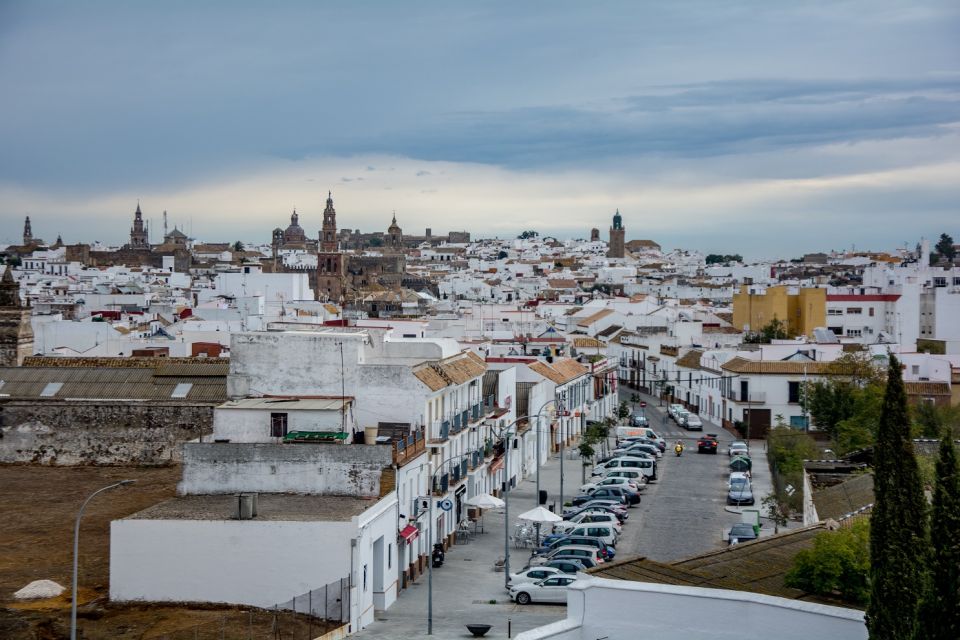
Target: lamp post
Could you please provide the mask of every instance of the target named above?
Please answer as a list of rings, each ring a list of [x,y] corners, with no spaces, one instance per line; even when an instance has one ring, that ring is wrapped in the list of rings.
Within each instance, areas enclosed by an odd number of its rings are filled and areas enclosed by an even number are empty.
[[[536,506],[539,506],[540,486],[541,449],[541,438],[540,434],[542,429],[541,420],[541,413],[548,405],[556,403],[556,398],[546,401],[535,414],[537,419],[536,444]]]
[[[77,628],[78,553],[79,547],[79,542],[80,524],[83,513],[88,503],[97,495],[103,492],[122,486],[132,484],[136,480],[129,480],[120,481],[102,488],[89,495],[82,504],[76,518],[75,525],[73,551],[73,564],[71,598],[71,625],[70,636],[71,640],[76,640]]]

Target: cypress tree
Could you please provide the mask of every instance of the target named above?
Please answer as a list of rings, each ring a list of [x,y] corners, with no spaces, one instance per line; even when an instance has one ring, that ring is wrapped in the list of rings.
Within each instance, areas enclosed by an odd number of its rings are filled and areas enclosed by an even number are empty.
[[[955,640],[960,637],[960,474],[958,470],[955,450],[950,429],[947,428],[941,440],[936,468],[936,481],[931,512],[928,590],[923,603],[919,637],[935,640]]]
[[[912,638],[917,627],[919,604],[923,594],[925,550],[927,546],[925,502],[920,475],[909,431],[910,425],[900,363],[891,353],[885,396],[878,426],[874,458],[874,484],[875,500],[870,526],[871,586],[870,601],[865,615],[870,639],[906,640]]]

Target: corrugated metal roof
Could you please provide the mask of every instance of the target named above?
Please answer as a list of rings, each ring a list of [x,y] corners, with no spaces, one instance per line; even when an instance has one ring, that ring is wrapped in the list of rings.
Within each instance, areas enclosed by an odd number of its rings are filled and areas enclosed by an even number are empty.
[[[0,367],[0,380],[4,380],[3,393],[14,399],[86,400],[105,399],[122,399],[152,401],[174,401],[216,403],[226,400],[226,373],[218,376],[206,375],[157,376],[151,368],[133,368],[71,367],[67,368],[47,367]],[[192,385],[184,398],[175,398],[171,396],[178,384]],[[44,397],[43,392],[51,383],[58,383],[63,385],[50,395]]]

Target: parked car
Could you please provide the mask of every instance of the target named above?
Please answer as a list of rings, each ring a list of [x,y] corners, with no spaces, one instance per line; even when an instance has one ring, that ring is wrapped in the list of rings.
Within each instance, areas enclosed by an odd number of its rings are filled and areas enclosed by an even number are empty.
[[[677,420],[677,413],[684,410],[684,405],[676,404],[669,405],[667,410],[669,417],[675,421]]]
[[[629,456],[620,456],[615,458],[595,467],[592,473],[593,476],[601,476],[610,471],[624,469],[636,469],[645,475],[650,482],[657,480],[657,465],[655,459],[647,458],[641,458],[631,455]]]
[[[559,569],[562,573],[571,574],[575,574],[586,570],[586,565],[579,560],[575,559],[566,559],[561,558],[557,559],[554,559],[542,566],[542,568],[554,568]]]
[[[607,501],[596,499],[588,502],[578,507],[568,508],[563,512],[562,516],[565,520],[573,517],[582,512],[592,512],[603,511],[608,512],[616,516],[618,520],[622,523],[629,517],[625,506],[621,504],[617,504]]]
[[[683,427],[689,430],[699,431],[703,431],[703,424],[699,416],[691,413],[684,416],[682,423],[681,423]]]
[[[518,604],[525,605],[532,602],[551,603],[567,603],[567,587],[577,579],[572,576],[554,576],[538,582],[520,584],[510,588],[509,593],[511,600]]]
[[[639,493],[630,489],[625,486],[606,486],[602,487],[598,487],[587,492],[589,497],[622,497],[628,506],[632,506],[640,503],[641,499]]]
[[[749,456],[749,449],[748,444],[744,441],[737,440],[732,442],[727,449],[728,457],[743,456]]]
[[[598,565],[598,562],[589,558],[580,556],[561,554],[556,555],[558,556],[554,556],[554,561],[559,560],[575,560],[582,564],[586,569],[590,569]]]
[[[739,472],[735,471],[731,472],[728,478],[728,488],[736,480],[740,478],[744,478],[745,479],[750,480],[750,472]]]
[[[718,442],[716,434],[706,434],[700,437],[697,442],[698,453],[707,453],[716,454],[718,449]]]
[[[674,420],[678,425],[682,425],[684,421],[690,412],[685,409],[681,408],[674,414]]]
[[[592,561],[594,565],[601,564],[603,561],[601,551],[597,547],[584,545],[560,545],[544,555],[540,556],[534,556],[530,561],[531,566],[543,565],[554,559],[567,558],[575,558],[580,560],[589,568],[587,561]]]
[[[582,536],[599,539],[606,545],[615,547],[619,536],[619,528],[607,523],[582,523],[570,529],[567,535],[572,536]]]
[[[509,582],[507,586],[509,588],[517,584],[521,584],[529,582],[537,582],[562,573],[561,570],[555,567],[542,566],[526,568],[518,573],[511,573]]]
[[[631,426],[636,427],[646,427],[649,425],[649,421],[645,414],[633,414],[630,418],[630,422]]]
[[[752,490],[751,484],[749,479],[744,477],[730,478],[728,487],[727,504],[732,505],[740,505],[742,504],[751,505],[755,504],[755,499]]]
[[[647,477],[639,471],[635,469],[615,469],[607,472],[604,478],[612,478],[617,477],[630,479],[637,483],[639,489],[642,491],[647,483]]]
[[[616,554],[614,546],[605,542],[599,537],[580,535],[572,535],[569,533],[558,533],[547,536],[542,542],[542,546],[535,550],[534,555],[547,555],[554,550],[562,546],[577,545],[596,547],[601,553],[605,560],[613,559]]]
[[[653,443],[648,444],[646,443],[637,443],[629,447],[626,452],[637,452],[646,453],[655,457],[658,458],[662,457],[663,453],[657,444]]]
[[[753,526],[747,523],[738,523],[733,525],[728,535],[728,544],[737,544],[738,542],[755,540],[758,536],[756,531]]]
[[[641,481],[639,485],[634,479],[619,477],[605,477],[585,484],[580,487],[581,493],[587,493],[596,488],[603,486],[623,486],[627,488],[631,491],[639,493],[646,484]]]
[[[554,524],[554,532],[568,532],[576,526],[580,524],[597,523],[609,524],[613,525],[617,528],[618,532],[622,530],[622,525],[616,515],[611,513],[594,511],[586,511],[568,520],[566,520]]]

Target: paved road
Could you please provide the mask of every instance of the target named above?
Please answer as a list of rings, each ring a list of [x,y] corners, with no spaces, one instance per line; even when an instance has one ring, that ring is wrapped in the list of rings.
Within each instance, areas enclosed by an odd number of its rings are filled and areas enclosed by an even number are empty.
[[[676,560],[719,548],[726,544],[721,538],[722,532],[740,520],[740,515],[726,510],[725,482],[728,475],[726,447],[735,438],[722,429],[705,424],[705,432],[717,434],[720,445],[717,455],[697,454],[696,441],[702,433],[687,431],[668,419],[664,419],[666,407],[658,407],[656,399],[640,394],[649,403],[645,411],[653,429],[668,441],[668,447],[660,465],[659,482],[648,485],[640,506],[632,510],[630,524],[624,531],[618,550],[618,556],[637,555],[664,562]],[[682,456],[677,458],[671,448],[678,439],[684,440],[686,448]],[[621,397],[628,400],[633,391],[624,390]]]

